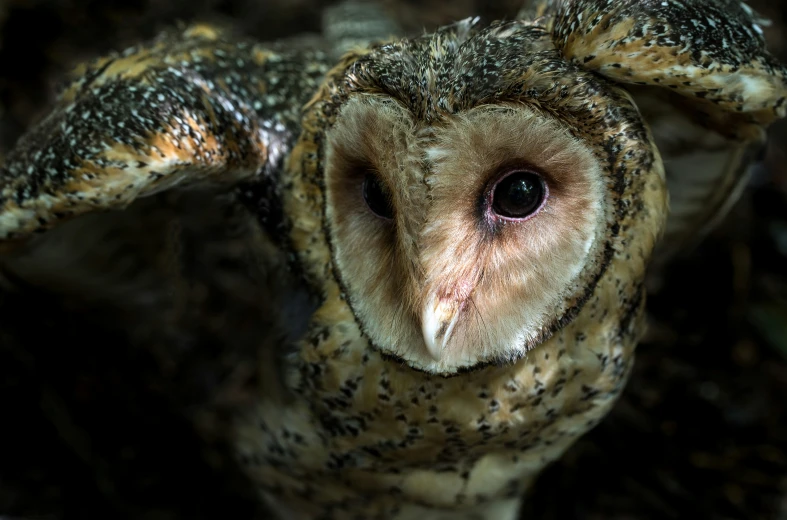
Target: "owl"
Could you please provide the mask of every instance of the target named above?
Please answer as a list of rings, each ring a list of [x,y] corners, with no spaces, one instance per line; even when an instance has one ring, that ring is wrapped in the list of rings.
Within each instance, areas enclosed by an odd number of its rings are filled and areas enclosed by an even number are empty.
[[[515,519],[524,494],[542,469],[606,416],[626,382],[643,329],[647,267],[702,234],[735,198],[771,122],[786,115],[787,69],[766,51],[759,16],[738,0],[659,1],[551,0],[526,6],[514,20],[487,22],[472,17],[419,36],[401,35],[376,4],[348,1],[327,12],[325,34],[318,40],[258,43],[209,25],[193,25],[77,68],[50,114],[19,140],[0,168],[0,230],[4,308],[47,298],[80,324],[82,335],[96,341],[107,323],[132,345],[155,344],[165,358],[199,347],[183,338],[218,337],[220,363],[234,382],[222,400],[222,431],[255,491],[275,517],[291,519]],[[202,431],[212,431],[213,395],[189,416]],[[3,334],[24,348],[36,334],[10,319]]]

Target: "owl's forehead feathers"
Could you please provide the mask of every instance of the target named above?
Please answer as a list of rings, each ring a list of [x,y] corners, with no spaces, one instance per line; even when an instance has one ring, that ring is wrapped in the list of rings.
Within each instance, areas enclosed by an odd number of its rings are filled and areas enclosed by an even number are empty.
[[[409,109],[416,119],[429,122],[445,114],[453,113],[504,97],[509,97],[512,89],[522,91],[522,79],[527,76],[545,86],[551,82],[552,72],[561,72],[574,66],[562,60],[544,29],[526,22],[496,22],[486,27],[479,27],[477,18],[462,21],[422,37],[381,45],[356,61],[346,70],[344,87],[350,92],[382,93],[395,98]]]

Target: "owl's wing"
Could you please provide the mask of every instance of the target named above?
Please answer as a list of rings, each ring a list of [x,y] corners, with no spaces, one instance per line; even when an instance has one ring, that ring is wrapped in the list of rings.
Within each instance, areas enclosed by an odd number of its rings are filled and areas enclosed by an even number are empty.
[[[208,26],[166,33],[154,41],[98,60],[78,70],[50,115],[19,140],[0,170],[0,380],[14,380],[21,399],[6,409],[10,424],[29,432],[52,429],[62,434],[52,444],[63,443],[63,458],[26,459],[20,468],[41,468],[40,475],[65,461],[80,460],[117,494],[146,500],[135,482],[182,479],[188,472],[198,488],[204,472],[185,462],[203,460],[203,447],[223,439],[225,412],[259,391],[277,392],[278,355],[303,332],[313,311],[310,294],[286,267],[289,255],[259,227],[258,215],[247,212],[238,199],[253,191],[255,204],[275,204],[279,168],[298,134],[301,106],[309,99],[326,70],[324,54],[237,41]],[[17,466],[6,464],[0,471],[3,492],[17,482]],[[61,401],[40,407],[55,411],[38,420],[35,409],[51,395]],[[164,454],[172,460],[173,474],[161,468],[160,459],[139,454]],[[150,424],[161,425],[174,435],[149,437]],[[23,439],[30,447],[40,440],[34,435]],[[122,431],[104,427],[109,423],[123,424]],[[133,464],[121,453],[133,452]],[[41,502],[33,493],[36,511]],[[277,210],[254,207],[270,214]],[[180,424],[185,414],[190,426]]]
[[[767,52],[761,26],[766,22],[739,0],[654,1],[624,0],[547,0],[534,2],[523,9],[523,14],[540,17],[539,22],[548,27],[555,43],[566,58],[623,86],[630,92],[651,128],[665,164],[671,203],[671,213],[661,254],[668,256],[693,242],[713,225],[739,196],[751,165],[762,148],[766,127],[787,112],[787,69]]]
[[[210,26],[197,25],[164,33],[152,41],[100,59],[77,69],[51,113],[19,140],[0,167],[0,310],[15,309],[36,289],[42,293],[33,300],[67,300],[60,312],[50,314],[84,321],[96,312],[106,312],[99,325],[120,330],[128,342],[143,345],[160,344],[163,357],[182,361],[186,352],[235,352],[228,348],[201,350],[187,345],[204,340],[223,345],[231,329],[234,349],[243,344],[253,353],[259,348],[261,331],[273,344],[297,335],[310,311],[298,280],[287,275],[287,252],[259,224],[262,216],[269,231],[278,232],[284,216],[279,203],[279,171],[299,133],[301,110],[326,74],[328,58],[320,51],[292,50],[277,44],[264,45],[243,41]],[[0,337],[12,337],[24,346],[43,344],[10,320],[2,320]],[[98,326],[80,328],[88,335],[102,337]],[[89,312],[74,312],[70,305],[91,306]],[[254,202],[253,213],[245,210],[244,197]],[[224,364],[212,359],[200,366],[216,367]],[[238,367],[237,359],[226,364]]]
[[[300,110],[326,71],[322,52],[275,50],[247,42],[231,40],[220,30],[199,24],[186,29],[168,32],[151,42],[97,60],[78,69],[52,112],[18,141],[0,168],[0,243],[23,238],[89,212],[125,208],[135,200],[168,190],[201,187],[219,191],[242,182],[261,180],[274,175],[297,135]]]

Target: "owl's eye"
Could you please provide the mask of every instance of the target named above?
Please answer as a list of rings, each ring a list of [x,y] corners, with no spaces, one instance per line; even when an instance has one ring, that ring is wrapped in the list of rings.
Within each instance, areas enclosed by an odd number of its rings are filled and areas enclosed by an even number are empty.
[[[370,172],[365,175],[363,186],[363,197],[369,208],[372,212],[381,217],[387,219],[392,219],[394,212],[390,194],[386,186],[379,179],[375,174]]]
[[[492,194],[492,210],[497,214],[503,217],[519,219],[529,216],[540,208],[545,197],[545,187],[543,179],[531,171],[513,171],[497,183]]]

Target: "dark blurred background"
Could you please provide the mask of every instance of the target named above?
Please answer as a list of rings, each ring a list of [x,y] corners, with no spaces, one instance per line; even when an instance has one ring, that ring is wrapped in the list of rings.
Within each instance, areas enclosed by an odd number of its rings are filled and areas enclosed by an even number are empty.
[[[647,341],[639,347],[636,365],[625,394],[610,416],[543,475],[526,504],[523,518],[621,519],[626,518],[787,519],[787,147],[787,124],[780,122],[771,129],[768,150],[743,198],[713,235],[668,268],[666,285],[650,297],[651,331]],[[250,518],[259,514],[242,481],[230,468],[221,468],[184,422],[172,417],[151,361],[142,354],[126,358],[121,351],[103,351],[87,364],[65,344],[54,341],[46,350],[55,361],[41,362],[34,354],[4,349],[0,334],[0,513],[31,518]],[[56,93],[59,78],[76,63],[145,38],[174,23],[196,19],[231,24],[241,32],[264,41],[319,29],[321,7],[335,2],[299,0],[0,0],[0,158],[30,124],[45,114]],[[421,30],[477,13],[487,18],[512,17],[520,5],[520,0],[483,1],[385,0],[392,14],[408,29]],[[787,9],[778,3],[753,0],[747,3],[774,22],[765,31],[772,51],[787,60]],[[122,386],[127,397],[116,409],[89,405],[106,386]],[[117,431],[98,427],[108,438],[97,438],[89,425],[103,425],[128,414],[139,419]],[[24,319],[11,313],[0,316],[0,320]]]

